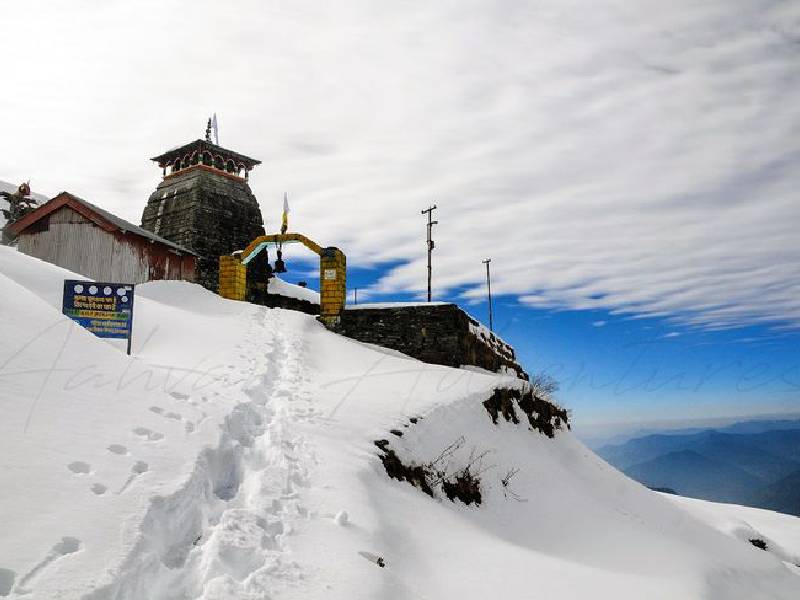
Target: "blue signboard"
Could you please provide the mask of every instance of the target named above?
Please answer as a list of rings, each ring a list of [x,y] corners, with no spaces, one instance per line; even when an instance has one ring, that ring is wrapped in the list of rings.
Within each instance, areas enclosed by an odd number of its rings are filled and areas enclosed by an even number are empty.
[[[129,355],[132,329],[134,295],[134,286],[130,284],[108,283],[73,280],[64,280],[64,287],[62,312],[98,337],[128,340],[128,351]]]

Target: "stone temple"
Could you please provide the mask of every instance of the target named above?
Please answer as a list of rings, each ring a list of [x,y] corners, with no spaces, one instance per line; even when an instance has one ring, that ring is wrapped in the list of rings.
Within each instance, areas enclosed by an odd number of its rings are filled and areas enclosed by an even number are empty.
[[[253,239],[265,233],[261,212],[257,201],[249,186],[249,172],[261,162],[208,141],[199,139],[152,158],[162,169],[163,179],[149,198],[142,216],[142,228],[195,252],[198,256],[196,281],[212,291],[217,291],[219,257],[246,248]]]

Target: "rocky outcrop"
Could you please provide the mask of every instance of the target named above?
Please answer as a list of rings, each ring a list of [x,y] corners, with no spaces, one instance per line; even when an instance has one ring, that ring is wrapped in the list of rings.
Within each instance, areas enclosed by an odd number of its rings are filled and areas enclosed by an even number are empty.
[[[496,425],[500,417],[515,424],[520,423],[515,406],[525,415],[531,429],[539,432],[551,438],[555,437],[555,432],[564,428],[571,429],[567,411],[559,407],[552,402],[538,397],[530,390],[525,390],[498,388],[483,404]]]

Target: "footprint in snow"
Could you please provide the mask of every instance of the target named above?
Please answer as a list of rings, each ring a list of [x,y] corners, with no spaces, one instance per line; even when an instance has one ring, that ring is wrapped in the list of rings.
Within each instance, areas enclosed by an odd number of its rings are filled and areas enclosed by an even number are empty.
[[[70,463],[67,467],[70,471],[76,474],[83,475],[90,473],[91,469],[90,465],[82,461],[77,461]]]
[[[137,427],[131,431],[136,435],[140,437],[145,438],[149,441],[158,441],[164,438],[164,436],[162,433],[156,432],[144,427]]]
[[[125,446],[118,444],[110,444],[107,449],[114,454],[119,455],[126,455],[130,452],[128,450]]]
[[[16,578],[16,572],[10,569],[0,568],[0,597],[4,597],[9,595],[14,585],[14,582]]]
[[[49,553],[26,574],[20,580],[14,591],[20,595],[31,593],[32,589],[26,589],[25,586],[29,583],[46,568],[53,562],[65,556],[79,551],[82,547],[82,543],[79,539],[69,536],[61,537],[61,541],[55,544]]]
[[[190,396],[179,392],[174,391],[169,393],[169,395],[173,398],[177,400],[184,401],[188,400]]]
[[[93,493],[99,496],[101,496],[105,494],[108,488],[104,485],[100,483],[95,483],[90,488]]]
[[[152,406],[148,409],[152,412],[166,418],[174,420],[182,420],[183,418],[181,414],[176,412],[166,411],[161,407],[157,406]]]
[[[118,494],[122,494],[132,483],[137,477],[145,473],[149,470],[149,466],[146,462],[142,461],[138,461],[131,467],[131,474],[129,477],[117,493]]]

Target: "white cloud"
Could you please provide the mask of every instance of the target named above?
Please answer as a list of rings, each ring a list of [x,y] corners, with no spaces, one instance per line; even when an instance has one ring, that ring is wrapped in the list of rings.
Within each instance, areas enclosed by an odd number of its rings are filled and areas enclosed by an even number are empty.
[[[800,4],[765,4],[755,0],[698,2],[516,2],[466,1],[437,3],[303,2],[70,3],[31,1],[4,8],[5,93],[0,96],[0,126],[6,151],[0,157],[0,180],[31,179],[36,191],[69,189],[136,222],[159,174],[146,158],[202,134],[207,114],[219,113],[221,143],[265,161],[250,180],[268,221],[275,226],[285,189],[292,195],[293,223],[317,240],[344,248],[350,265],[401,261],[374,290],[422,292],[425,286],[424,206],[439,204],[434,280],[438,291],[467,287],[466,298],[483,296],[483,257],[491,255],[493,292],[514,295],[531,306],[606,309],[622,314],[671,316],[687,324],[716,328],[775,321],[800,324],[800,200]]]
[[[592,326],[597,328],[604,327],[607,323],[607,321],[603,320],[600,320],[592,322]]]

